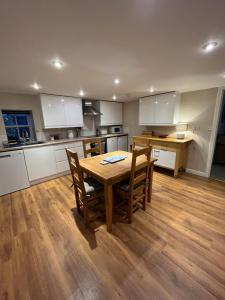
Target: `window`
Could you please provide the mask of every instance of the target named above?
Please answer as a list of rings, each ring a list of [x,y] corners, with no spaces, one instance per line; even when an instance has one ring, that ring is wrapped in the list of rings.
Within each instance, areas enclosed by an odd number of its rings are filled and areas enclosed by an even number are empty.
[[[35,134],[33,118],[32,113],[31,111],[20,111],[6,110],[2,110],[2,113],[5,126],[6,132],[8,139],[8,141],[18,141],[21,139],[31,140],[35,140]]]

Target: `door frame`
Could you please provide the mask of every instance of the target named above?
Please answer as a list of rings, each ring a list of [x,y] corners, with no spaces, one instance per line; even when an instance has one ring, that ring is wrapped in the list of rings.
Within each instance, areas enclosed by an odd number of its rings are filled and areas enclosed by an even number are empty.
[[[225,93],[225,86],[221,87],[219,87],[218,90],[215,107],[212,126],[211,132],[211,136],[209,146],[208,156],[207,163],[206,174],[207,172],[207,177],[210,177],[213,159],[216,144],[217,132],[218,134],[218,129],[220,118],[222,102],[223,98],[223,94]]]

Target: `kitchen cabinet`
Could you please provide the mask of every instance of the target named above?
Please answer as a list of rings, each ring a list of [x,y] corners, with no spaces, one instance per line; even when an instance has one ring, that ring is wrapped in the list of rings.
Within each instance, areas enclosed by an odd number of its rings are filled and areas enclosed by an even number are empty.
[[[178,93],[166,93],[159,95],[146,97],[139,99],[139,125],[156,125],[158,126],[173,125],[177,124],[179,116],[180,97]]]
[[[174,172],[174,176],[177,177],[179,173],[179,170],[184,170],[186,167],[187,155],[188,147],[192,140],[191,138],[179,139],[174,138],[170,137],[165,138],[161,138],[153,136],[142,135],[138,137],[140,137],[145,138],[150,140],[150,144],[151,144],[153,148],[152,151],[152,157],[156,158],[157,160],[155,163],[155,165],[173,170]]]
[[[117,140],[118,144],[118,150],[127,151],[128,151],[128,136],[126,135],[122,136],[118,136]]]
[[[78,98],[69,97],[65,97],[54,95],[47,95],[43,94],[40,96],[41,102],[42,112],[43,116],[44,128],[55,128],[78,127],[82,127],[83,125],[82,100]]]
[[[100,117],[99,118],[99,126],[119,125],[121,125],[123,122],[123,118],[122,116],[123,112],[123,108],[122,103],[117,102],[105,101],[99,101],[99,110],[101,113]]]
[[[155,107],[156,97],[152,97],[154,96],[150,97],[147,97],[139,100],[139,123],[140,125],[145,124],[154,124],[155,122]]]
[[[29,181],[33,181],[40,180],[47,177],[59,174],[59,173],[68,172],[69,170],[69,166],[65,149],[68,148],[72,150],[73,152],[77,152],[80,159],[84,157],[83,153],[83,149],[82,142],[72,142],[70,143],[63,143],[58,145],[46,146],[28,149],[24,149],[25,160],[26,162],[29,180]]]
[[[84,157],[83,151],[83,147],[82,142],[74,142],[76,143],[59,144],[61,145],[54,146],[53,151],[54,149],[54,153],[56,165],[57,174],[58,173],[66,172],[70,170],[66,152],[66,150],[64,149],[69,148],[71,151],[76,152],[77,152],[79,160],[80,159]]]
[[[67,127],[82,127],[83,125],[83,118],[82,103],[81,99],[69,97],[65,97],[64,100],[65,100],[64,105],[65,112],[66,122]]]
[[[107,145],[107,152],[117,151],[118,149],[118,142],[117,137],[113,137],[105,139],[108,141],[106,141]]]
[[[45,147],[40,147],[28,149],[24,149],[24,152],[27,169],[29,180],[30,181],[38,180],[39,179],[53,175],[57,173],[55,159],[53,152],[53,147],[55,146],[43,146]]]
[[[170,169],[175,169],[176,157],[176,152],[172,151],[163,150],[157,149],[153,149],[152,152],[152,157],[157,159],[156,163],[155,161],[155,165],[156,165]]]

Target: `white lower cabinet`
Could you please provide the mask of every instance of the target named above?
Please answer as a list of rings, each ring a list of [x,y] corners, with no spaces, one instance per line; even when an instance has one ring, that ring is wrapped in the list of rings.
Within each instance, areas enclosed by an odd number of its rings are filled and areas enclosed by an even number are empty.
[[[65,149],[67,148],[74,152],[77,152],[79,158],[83,158],[84,157],[83,152],[83,146],[81,142],[75,142],[77,143],[64,144],[56,146],[55,145],[54,152],[54,153],[56,164],[57,173],[61,173],[64,172],[69,171],[69,164],[67,158],[66,151]]]
[[[123,136],[118,136],[118,150],[127,151],[128,149],[128,139],[127,135]]]
[[[79,158],[83,158],[83,149],[82,142],[73,142],[57,145],[40,147],[28,149],[24,150],[25,159],[28,173],[29,181],[33,181],[42,179],[50,176],[69,171],[69,166],[65,149],[68,148],[72,150],[73,152],[77,152]]]
[[[29,181],[33,181],[36,180],[53,175],[57,173],[55,159],[53,151],[53,146],[46,146],[44,147],[40,147],[28,149],[24,149],[24,152],[27,169],[28,173]]]
[[[175,169],[176,157],[176,152],[172,151],[168,151],[159,149],[153,149],[152,152],[152,157],[156,158],[158,160],[155,163],[155,165],[165,167],[171,169]]]
[[[107,152],[111,152],[119,150],[118,149],[118,142],[117,137],[110,137],[112,138],[107,138]]]

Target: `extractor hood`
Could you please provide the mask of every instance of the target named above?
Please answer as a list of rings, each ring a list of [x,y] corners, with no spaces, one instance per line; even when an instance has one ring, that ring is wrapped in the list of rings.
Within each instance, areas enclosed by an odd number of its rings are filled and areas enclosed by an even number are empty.
[[[97,116],[102,114],[98,111],[97,110],[93,105],[92,101],[88,100],[84,100],[83,105],[83,114],[89,116]]]

